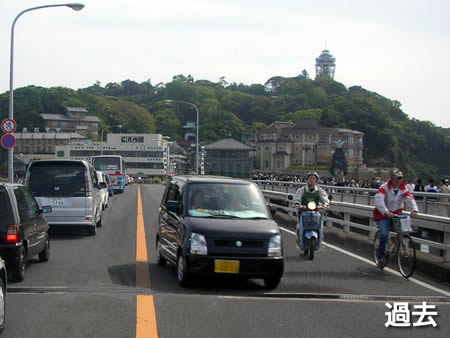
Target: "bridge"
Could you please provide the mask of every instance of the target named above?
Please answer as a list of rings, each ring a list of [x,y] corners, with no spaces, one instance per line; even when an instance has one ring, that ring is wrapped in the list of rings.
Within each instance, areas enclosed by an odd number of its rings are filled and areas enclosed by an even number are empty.
[[[351,203],[346,192],[340,201],[340,191],[333,192],[334,200],[332,209],[336,216],[328,219],[326,244],[316,253],[314,261],[308,261],[297,253],[292,223],[295,218],[286,197],[286,191],[276,191],[279,187],[263,189],[265,196],[280,207],[279,221],[282,231],[285,261],[285,270],[281,284],[273,291],[264,290],[262,281],[221,278],[199,280],[190,288],[183,288],[177,285],[175,266],[160,267],[156,263],[155,246],[159,204],[164,190],[164,185],[132,185],[122,194],[113,196],[103,216],[103,225],[95,236],[89,237],[77,228],[52,232],[50,261],[46,263],[32,261],[27,267],[23,283],[9,283],[7,303],[7,326],[3,337],[259,337],[377,337],[396,336],[421,337],[425,336],[448,337],[450,330],[450,282],[431,277],[427,272],[418,271],[408,280],[402,277],[393,269],[378,270],[361,248],[347,244],[367,241],[374,225],[363,221],[370,214],[371,203]],[[410,325],[406,327],[387,327],[389,307],[398,302],[406,304],[411,312]],[[434,318],[438,326],[415,327],[418,317],[413,315],[414,307],[424,303],[435,306],[438,313]],[[430,253],[422,253],[440,260],[445,265],[443,256],[433,255],[432,248],[448,252],[448,243],[441,243],[444,247],[437,247],[438,241],[420,242],[430,247]],[[420,221],[430,220],[430,230],[440,216],[428,214],[421,216]],[[444,226],[437,231],[449,231],[444,219]],[[342,238],[342,243],[332,238]],[[369,198],[358,194],[357,198]]]

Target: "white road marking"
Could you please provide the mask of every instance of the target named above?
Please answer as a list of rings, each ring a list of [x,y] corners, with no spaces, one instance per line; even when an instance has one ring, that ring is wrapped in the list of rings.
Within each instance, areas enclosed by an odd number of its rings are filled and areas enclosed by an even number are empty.
[[[322,241],[323,245],[333,249],[347,255],[369,264],[373,266],[377,265],[372,261],[362,257],[355,254],[333,245]],[[406,280],[415,283],[431,290],[444,295],[450,298],[450,292],[441,289],[433,286],[429,284],[418,280],[414,278],[409,278]],[[384,270],[402,278],[404,277],[398,272],[385,266]],[[279,227],[284,231],[292,235],[296,236],[295,232],[290,230],[283,227]]]

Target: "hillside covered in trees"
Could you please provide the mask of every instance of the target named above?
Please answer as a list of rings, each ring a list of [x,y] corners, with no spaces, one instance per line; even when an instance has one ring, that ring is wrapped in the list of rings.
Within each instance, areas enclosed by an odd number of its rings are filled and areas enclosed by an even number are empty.
[[[218,83],[205,80],[195,80],[190,76],[176,75],[171,82],[152,85],[150,81],[139,83],[130,80],[102,85],[98,82],[89,87],[76,90],[60,87],[47,88],[32,86],[15,89],[15,117],[20,131],[22,127],[45,127],[39,113],[60,113],[67,106],[79,106],[87,108],[90,114],[97,115],[101,120],[101,128],[112,125],[123,124],[122,132],[159,133],[170,136],[172,140],[180,140],[182,136],[182,126],[188,121],[195,121],[195,110],[188,105],[164,102],[164,100],[180,100],[195,103],[200,110],[200,143],[206,143],[230,136],[240,141],[243,132],[254,132],[275,121],[294,121],[300,119],[317,119],[324,127],[340,127],[358,130],[365,133],[363,158],[368,167],[401,167],[411,178],[418,175],[425,178],[449,174],[450,139],[448,130],[436,126],[429,122],[410,118],[401,109],[401,104],[358,86],[346,88],[343,84],[326,78],[311,80],[305,72],[297,77],[289,78],[273,77],[265,85],[259,84],[246,85],[226,82],[222,77]],[[0,94],[0,118],[8,117],[8,92]]]

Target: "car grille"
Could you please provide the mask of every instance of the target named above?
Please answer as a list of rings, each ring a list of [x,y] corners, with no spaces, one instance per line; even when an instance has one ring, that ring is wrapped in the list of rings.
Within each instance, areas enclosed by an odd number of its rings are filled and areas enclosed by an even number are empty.
[[[234,240],[215,240],[213,241],[214,245],[216,248],[221,247],[228,247],[249,248],[264,248],[264,241],[260,240],[241,240],[238,239]]]
[[[237,238],[235,239],[208,239],[208,253],[212,255],[228,257],[263,257],[267,256],[267,244],[265,240],[255,239],[241,239]]]

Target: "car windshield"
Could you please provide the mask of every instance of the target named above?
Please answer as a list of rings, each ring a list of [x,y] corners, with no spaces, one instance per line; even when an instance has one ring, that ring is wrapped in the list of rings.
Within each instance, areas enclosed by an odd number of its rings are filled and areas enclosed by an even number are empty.
[[[198,183],[190,185],[188,193],[188,215],[195,217],[208,217],[235,218],[250,219],[258,218],[268,219],[267,209],[263,198],[255,185],[251,184],[234,184],[212,183]]]
[[[44,164],[38,164],[31,166],[29,176],[29,181],[28,185],[34,196],[44,196],[77,197],[86,196],[85,175],[85,169],[83,165],[78,163],[69,164],[51,163]]]
[[[120,158],[116,157],[102,157],[100,158],[93,158],[93,165],[95,169],[100,170],[119,170],[120,168]]]

